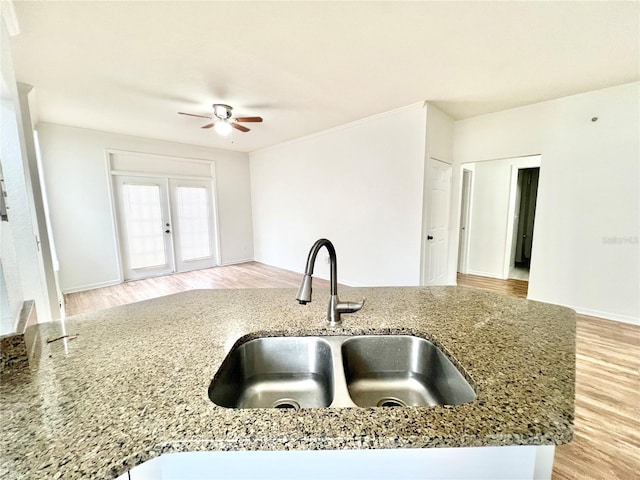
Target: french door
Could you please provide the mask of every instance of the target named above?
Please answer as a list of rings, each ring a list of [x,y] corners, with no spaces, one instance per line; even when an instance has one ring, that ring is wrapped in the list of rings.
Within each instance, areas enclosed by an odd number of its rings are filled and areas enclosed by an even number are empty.
[[[117,211],[117,218],[124,280],[132,280],[210,267],[216,265],[215,244],[213,229],[211,181],[155,177],[114,175]]]

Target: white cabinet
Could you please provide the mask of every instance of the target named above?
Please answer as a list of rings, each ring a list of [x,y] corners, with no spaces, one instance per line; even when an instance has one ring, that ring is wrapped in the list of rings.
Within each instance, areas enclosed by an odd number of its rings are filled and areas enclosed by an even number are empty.
[[[155,458],[135,467],[130,471],[116,478],[115,480],[163,480],[166,478],[162,470],[162,464],[164,463],[162,460],[163,456],[158,458]]]
[[[339,477],[354,480],[390,479],[397,480],[463,480],[511,480],[515,479],[550,480],[555,446],[506,446],[496,447],[366,450],[280,451],[191,452],[167,454],[144,463],[130,471],[130,480],[215,480],[219,479],[250,480],[297,480],[301,478],[308,480],[334,480]],[[129,480],[126,474],[116,480]]]

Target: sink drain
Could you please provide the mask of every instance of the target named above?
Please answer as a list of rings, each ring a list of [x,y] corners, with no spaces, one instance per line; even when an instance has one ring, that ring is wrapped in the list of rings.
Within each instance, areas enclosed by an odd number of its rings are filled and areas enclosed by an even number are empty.
[[[406,404],[402,401],[396,398],[392,397],[385,397],[387,398],[382,398],[377,404],[378,407],[406,407]]]
[[[286,399],[281,399],[273,403],[273,408],[284,409],[290,409],[297,410],[301,409],[299,403],[292,399],[284,398]]]

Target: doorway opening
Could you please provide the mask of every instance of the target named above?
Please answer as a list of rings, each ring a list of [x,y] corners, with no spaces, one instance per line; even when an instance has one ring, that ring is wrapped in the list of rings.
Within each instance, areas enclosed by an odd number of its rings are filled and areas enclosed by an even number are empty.
[[[130,281],[208,268],[218,266],[220,257],[216,204],[214,168],[213,162],[209,161],[113,150],[106,153],[112,180],[111,189],[113,213],[120,267],[120,281]]]
[[[514,222],[514,238],[512,242],[512,250],[510,260],[509,278],[513,278],[523,280],[528,280],[531,261],[531,256],[534,224],[535,218],[537,198],[539,175],[539,167],[517,169],[517,185]]]
[[[540,154],[531,156],[482,161],[463,164],[460,171],[461,181],[459,242],[457,271],[463,274],[507,280],[512,279],[528,281],[530,268],[532,263],[533,237],[541,159]]]

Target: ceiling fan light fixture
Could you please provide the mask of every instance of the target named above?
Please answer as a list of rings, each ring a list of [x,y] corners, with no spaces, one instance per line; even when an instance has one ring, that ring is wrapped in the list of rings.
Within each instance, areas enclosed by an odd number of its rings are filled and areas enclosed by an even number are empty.
[[[232,129],[232,125],[225,120],[222,120],[215,123],[214,128],[217,133],[222,136],[227,136],[231,133]]]

